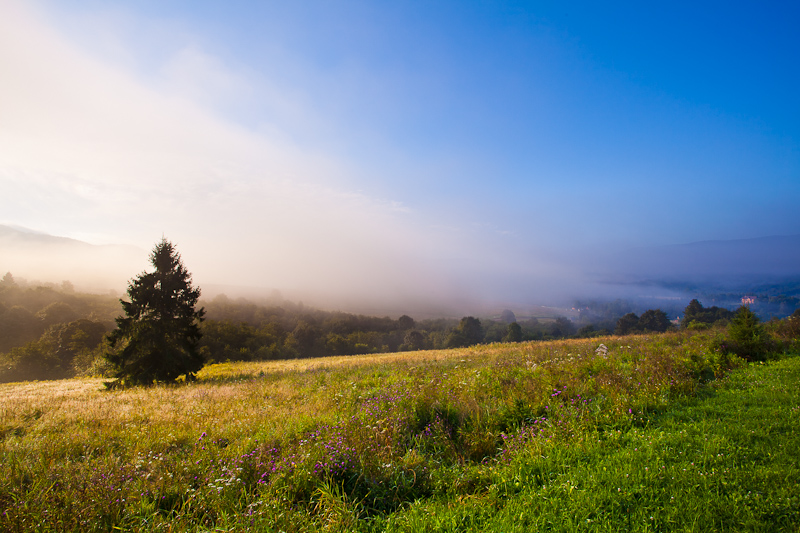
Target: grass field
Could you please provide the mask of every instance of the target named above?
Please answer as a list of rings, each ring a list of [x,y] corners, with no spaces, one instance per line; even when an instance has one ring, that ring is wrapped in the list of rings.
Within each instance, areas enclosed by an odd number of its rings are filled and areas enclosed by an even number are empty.
[[[747,364],[717,355],[712,349],[715,332],[704,332],[481,346],[466,349],[277,362],[212,365],[201,372],[198,383],[105,391],[99,378],[0,385],[0,530],[10,531],[608,531],[800,531],[800,390],[800,358],[789,355],[764,364]]]

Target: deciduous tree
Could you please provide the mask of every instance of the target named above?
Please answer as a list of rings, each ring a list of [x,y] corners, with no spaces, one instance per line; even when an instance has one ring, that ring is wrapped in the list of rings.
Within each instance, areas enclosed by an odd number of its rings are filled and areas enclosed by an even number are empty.
[[[653,310],[651,309],[644,312],[639,319],[638,324],[638,329],[643,332],[665,332],[670,329],[672,325],[665,312],[659,309]]]
[[[507,332],[504,340],[507,342],[520,342],[522,339],[522,329],[520,325],[515,321],[508,324],[507,328]]]
[[[403,315],[398,318],[398,325],[400,330],[405,331],[411,330],[416,326],[414,319],[407,315]]]
[[[617,335],[627,335],[638,331],[639,321],[639,317],[634,313],[629,313],[618,319],[614,333]]]
[[[448,336],[447,343],[448,348],[471,346],[482,342],[484,337],[484,331],[480,321],[476,318],[471,316],[462,318],[459,324]]]
[[[574,324],[566,317],[561,316],[556,318],[553,322],[548,325],[549,334],[554,338],[564,338],[572,336],[576,331]]]
[[[500,318],[500,322],[507,324],[516,323],[517,320],[515,314],[510,309],[506,309],[501,312]]]

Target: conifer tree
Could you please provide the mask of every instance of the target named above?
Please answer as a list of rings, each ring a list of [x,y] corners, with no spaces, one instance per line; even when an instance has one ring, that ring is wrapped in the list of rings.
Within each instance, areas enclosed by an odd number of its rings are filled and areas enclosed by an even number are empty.
[[[769,352],[770,344],[768,336],[757,315],[746,306],[742,305],[737,310],[728,327],[728,340],[734,353],[747,360],[756,361],[764,360]]]
[[[171,382],[183,374],[189,381],[205,362],[198,351],[198,343],[201,337],[199,326],[205,313],[204,309],[195,310],[201,289],[192,287],[191,278],[173,244],[162,238],[150,255],[150,262],[155,268],[154,272],[141,274],[130,282],[127,293],[130,301],[120,300],[125,314],[116,319],[117,327],[109,336],[111,349],[105,356],[115,368],[118,381],[108,385],[149,384],[156,382]]]

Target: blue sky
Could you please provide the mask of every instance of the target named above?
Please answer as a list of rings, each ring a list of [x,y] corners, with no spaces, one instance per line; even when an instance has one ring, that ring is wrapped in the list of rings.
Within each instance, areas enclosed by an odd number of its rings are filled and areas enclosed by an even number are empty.
[[[8,192],[0,201],[1,221],[96,243],[121,242],[148,248],[164,234],[176,241],[200,282],[243,284],[394,299],[408,297],[530,300],[555,285],[579,284],[582,272],[573,260],[602,250],[800,233],[800,6],[796,3],[648,3],[478,2],[381,2],[7,1],[0,64],[16,81],[0,90],[0,136],[9,150],[0,156],[0,183]]]

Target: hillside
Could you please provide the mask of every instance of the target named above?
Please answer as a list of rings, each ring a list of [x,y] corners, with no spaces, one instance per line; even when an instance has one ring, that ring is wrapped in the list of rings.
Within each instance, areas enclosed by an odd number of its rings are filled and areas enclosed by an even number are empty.
[[[734,240],[696,242],[663,246],[637,247],[593,257],[592,265],[587,268],[599,282],[608,284],[654,286],[672,290],[674,294],[687,294],[701,292],[763,292],[767,285],[783,285],[782,294],[798,296],[797,284],[800,279],[800,235],[786,235]]]
[[[415,320],[405,314],[397,318],[369,316],[322,310],[280,299],[265,300],[259,304],[243,299],[233,299],[222,295],[199,303],[207,312],[200,328],[202,333],[199,348],[206,362],[271,360],[445,348],[509,340],[509,324],[517,319],[513,313],[481,320],[470,317]],[[107,350],[103,335],[116,327],[115,320],[123,311],[117,296],[77,292],[71,283],[36,285],[16,281],[12,274],[0,277],[0,382],[40,379],[56,379],[85,375],[96,375],[108,370],[103,355]],[[564,338],[576,334],[576,327],[566,317],[521,317],[513,340]],[[472,320],[475,328],[466,336],[462,322]],[[545,313],[553,313],[553,309],[541,309]]]
[[[336,358],[214,365],[202,370],[197,383],[102,392],[101,380],[88,379],[0,385],[0,529],[19,531],[151,531],[157,529],[188,531],[529,531],[776,530],[800,528],[797,412],[800,357],[751,366],[715,355],[711,348],[719,331],[482,346],[464,349]]]
[[[145,268],[148,253],[133,246],[115,245],[93,245],[79,240],[46,234],[23,228],[0,225],[0,275],[10,271],[17,276],[33,281],[59,283],[67,279],[82,290],[105,292],[112,290],[121,291],[130,277]]]

